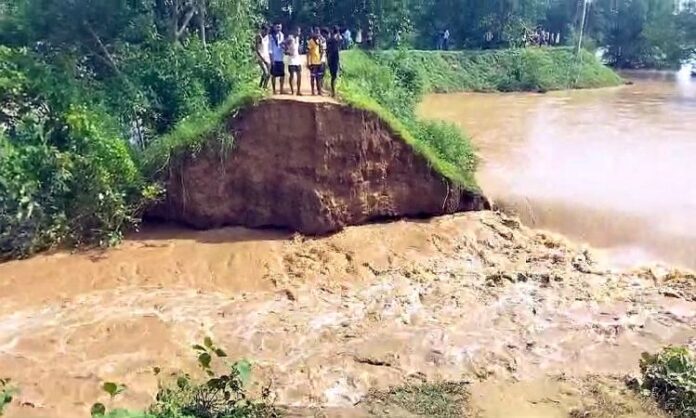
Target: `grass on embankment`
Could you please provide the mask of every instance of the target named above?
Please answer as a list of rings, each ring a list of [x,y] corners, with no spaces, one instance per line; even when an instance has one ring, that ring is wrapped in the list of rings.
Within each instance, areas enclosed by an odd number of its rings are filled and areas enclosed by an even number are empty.
[[[195,155],[199,153],[206,142],[214,138],[219,144],[221,152],[232,148],[233,139],[227,129],[227,120],[241,109],[259,102],[266,94],[259,89],[251,86],[235,93],[228,97],[222,105],[213,110],[207,111],[186,119],[181,122],[169,133],[155,140],[149,147],[145,149],[141,157],[141,163],[145,174],[149,177],[157,177],[158,173],[166,169],[171,161],[184,154]]]
[[[542,91],[558,89],[614,86],[621,83],[621,78],[610,69],[604,66],[589,52],[583,51],[579,60],[570,48],[528,48],[510,50],[445,52],[439,51],[383,51],[367,53],[355,50],[342,53],[343,71],[339,88],[339,97],[346,104],[373,112],[385,121],[391,129],[417,152],[425,157],[436,171],[456,184],[471,190],[478,190],[474,177],[476,166],[476,156],[468,138],[454,125],[442,122],[420,120],[416,114],[416,107],[426,93],[462,91]],[[197,154],[206,140],[217,138],[223,151],[231,148],[232,141],[224,121],[239,109],[257,102],[264,97],[264,93],[252,87],[236,93],[217,109],[183,121],[170,133],[159,139],[146,150],[142,159],[146,174],[151,175],[166,168],[172,157],[184,153]]]
[[[400,66],[422,71],[425,92],[494,91],[510,92],[515,91],[542,91],[616,86],[622,84],[622,79],[611,69],[603,64],[590,52],[583,50],[578,58],[571,48],[547,48],[529,47],[531,48],[479,51],[387,51],[371,53],[372,57],[381,64],[391,67]]]
[[[386,122],[394,133],[398,135],[418,153],[424,156],[436,171],[459,185],[471,190],[478,190],[474,177],[476,165],[476,156],[469,140],[453,125],[442,122],[425,121],[416,117],[416,107],[425,93],[421,72],[404,67],[392,68],[373,59],[364,52],[354,50],[342,54],[343,73],[338,90],[340,100],[351,106],[373,112]]]

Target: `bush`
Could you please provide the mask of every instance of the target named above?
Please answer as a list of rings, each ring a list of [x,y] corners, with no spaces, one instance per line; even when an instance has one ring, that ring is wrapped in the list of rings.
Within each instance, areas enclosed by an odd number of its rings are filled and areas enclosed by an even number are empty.
[[[85,244],[110,245],[120,240],[123,232],[136,226],[146,205],[158,197],[160,191],[143,176],[141,163],[166,162],[174,152],[194,151],[204,134],[219,133],[225,116],[247,100],[239,100],[253,95],[247,87],[253,73],[247,47],[233,37],[204,45],[197,37],[189,37],[176,45],[155,37],[139,44],[119,43],[114,46],[114,56],[118,57],[118,71],[98,72],[67,50],[57,54],[49,46],[13,49],[0,45],[0,260],[23,257],[62,244],[76,245]],[[143,158],[140,152],[153,138],[172,132],[158,145]]]
[[[696,356],[691,350],[685,347],[668,347],[654,355],[644,353],[640,363],[640,367],[643,378],[642,388],[654,397],[660,406],[670,413],[677,417],[686,418],[696,417]]]
[[[0,260],[27,256],[41,250],[63,243],[77,244],[90,243],[108,245],[118,240],[125,229],[137,224],[137,216],[145,203],[156,196],[156,189],[143,180],[127,143],[120,137],[118,128],[99,106],[88,107],[78,101],[72,84],[56,75],[48,68],[33,60],[29,54],[0,47],[0,56],[5,59],[0,66]]]
[[[100,123],[101,117],[81,107],[74,107],[65,114],[52,116],[45,120],[27,119],[13,127],[13,136],[0,138],[0,259],[24,257],[62,243],[78,244],[91,243],[109,245],[119,240],[124,230],[135,225],[140,209],[147,200],[156,196],[155,188],[146,186],[125,143]]]
[[[10,385],[10,379],[4,378],[0,378],[0,416],[2,416],[4,411],[5,406],[11,403],[13,399],[13,394],[15,393],[15,389]]]
[[[215,345],[210,338],[205,338],[203,345],[194,345],[199,365],[208,378],[205,382],[194,381],[189,374],[178,375],[174,383],[160,384],[156,399],[146,412],[137,412],[118,409],[107,412],[106,406],[101,403],[95,403],[91,410],[92,417],[113,418],[276,418],[280,416],[280,412],[271,401],[270,387],[263,388],[260,399],[250,399],[245,388],[251,376],[251,364],[244,360],[225,365],[226,372],[216,373],[213,368],[213,362],[222,360],[227,357],[225,351]],[[113,382],[105,382],[102,387],[112,399],[126,388]],[[159,368],[154,368],[155,375],[160,373]]]
[[[220,41],[204,47],[198,38],[190,38],[183,46],[175,47],[166,42],[154,41],[138,46],[125,45],[121,50],[123,78],[112,79],[104,85],[101,93],[107,106],[127,124],[137,119],[143,122],[148,142],[156,136],[169,132],[179,122],[190,116],[202,113],[221,105],[234,91],[248,84],[253,73],[251,63],[246,50],[241,51],[234,42]],[[126,94],[112,94],[116,91],[122,91]]]

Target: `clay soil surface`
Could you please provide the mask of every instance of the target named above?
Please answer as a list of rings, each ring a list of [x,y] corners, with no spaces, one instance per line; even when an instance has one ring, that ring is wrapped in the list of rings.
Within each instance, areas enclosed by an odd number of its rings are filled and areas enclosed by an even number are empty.
[[[357,416],[373,413],[361,400],[372,389],[380,390],[414,381],[465,380],[468,386],[472,411],[482,417],[563,417],[589,400],[587,379],[612,379],[636,372],[640,354],[671,343],[686,344],[696,338],[696,291],[694,275],[658,267],[628,271],[611,271],[590,252],[547,233],[528,229],[514,219],[492,212],[472,212],[423,221],[407,221],[350,227],[330,237],[311,239],[284,233],[231,228],[196,232],[158,228],[136,234],[118,248],[102,252],[58,253],[0,265],[0,376],[11,377],[21,391],[6,413],[13,418],[86,416],[93,401],[108,401],[98,387],[106,380],[127,384],[128,388],[113,404],[141,409],[150,403],[158,385],[152,366],[162,367],[164,376],[177,368],[197,373],[191,346],[210,336],[233,357],[253,360],[256,385],[271,383],[279,404],[291,407],[300,415]],[[616,416],[651,416],[639,411]]]
[[[207,229],[228,225],[242,225],[252,227],[281,227],[307,234],[324,234],[377,219],[428,216],[488,208],[488,203],[480,193],[460,187],[437,173],[425,158],[419,155],[374,114],[335,103],[271,99],[241,111],[239,115],[230,119],[227,129],[234,139],[231,151],[221,151],[219,141],[213,138],[199,154],[173,162],[166,174],[167,198],[150,216],[179,222],[199,228]]]

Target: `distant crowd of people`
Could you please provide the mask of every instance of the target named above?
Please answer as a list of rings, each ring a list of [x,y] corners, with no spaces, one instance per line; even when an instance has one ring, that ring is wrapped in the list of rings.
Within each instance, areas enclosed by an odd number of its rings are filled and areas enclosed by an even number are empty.
[[[524,38],[524,46],[550,46],[560,44],[560,40],[561,34],[547,31],[541,27],[537,27],[535,30],[530,33],[525,31]]]
[[[286,35],[283,31],[282,23],[274,23],[271,28],[265,24],[261,25],[255,40],[254,50],[262,73],[259,87],[266,89],[271,82],[273,94],[286,94],[285,85],[286,68],[289,75],[290,94],[301,96],[302,77],[303,65],[310,73],[311,95],[323,95],[324,77],[327,70],[330,76],[331,93],[335,98],[336,92],[336,83],[340,69],[340,51],[351,48],[354,44],[362,44],[362,32],[359,30],[354,41],[350,29],[335,26],[331,29],[324,27],[311,27],[309,35],[305,37],[301,28],[297,27]]]

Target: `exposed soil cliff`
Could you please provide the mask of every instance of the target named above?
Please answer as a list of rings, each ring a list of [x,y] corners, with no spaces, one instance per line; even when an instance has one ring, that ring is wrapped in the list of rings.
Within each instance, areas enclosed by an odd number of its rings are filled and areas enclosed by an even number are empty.
[[[187,156],[173,164],[166,180],[167,199],[153,212],[152,216],[184,223],[199,228],[212,228],[224,225],[267,226],[283,227],[309,234],[320,234],[338,230],[347,225],[360,224],[371,220],[409,216],[424,216],[483,209],[489,205],[483,196],[455,185],[432,169],[426,160],[399,138],[375,114],[333,103],[316,103],[276,100],[267,100],[242,112],[229,120],[227,128],[234,136],[234,151],[222,156],[218,145],[212,140],[197,156]]]

